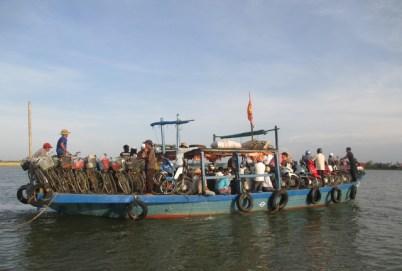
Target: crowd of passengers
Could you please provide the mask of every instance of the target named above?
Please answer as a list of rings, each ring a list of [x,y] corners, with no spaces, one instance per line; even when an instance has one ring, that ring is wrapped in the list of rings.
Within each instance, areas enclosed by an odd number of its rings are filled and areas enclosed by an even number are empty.
[[[350,147],[347,147],[345,156],[341,158],[335,156],[331,152],[327,160],[323,153],[322,148],[318,148],[315,156],[308,149],[298,163],[286,152],[282,152],[279,159],[282,176],[285,172],[294,172],[299,173],[301,168],[312,176],[322,179],[327,175],[334,171],[342,169],[349,172],[351,176],[351,181],[357,181],[358,163],[353,154]],[[243,159],[240,164],[239,175],[246,175],[253,174],[258,175],[265,174],[268,176],[259,176],[251,178],[246,178],[244,189],[253,192],[266,192],[274,190],[275,184],[267,173],[273,173],[275,168],[275,160],[273,155],[265,155],[252,158]],[[231,194],[236,188],[231,180],[233,179],[236,166],[230,158],[225,169],[223,166],[217,167],[214,163],[210,163],[206,171],[206,176],[215,176],[219,178],[215,179],[207,179],[206,195],[223,194]],[[198,185],[198,193],[200,193],[200,185]]]
[[[314,176],[322,178],[329,172],[337,170],[343,165],[348,164],[348,170],[354,182],[357,178],[357,168],[358,164],[352,152],[350,147],[347,147],[345,156],[339,159],[335,157],[331,152],[327,160],[321,148],[318,148],[314,156],[308,149],[298,163],[286,152],[282,152],[279,158],[281,169],[286,169],[291,172],[297,172],[300,167],[305,168],[308,172]],[[254,157],[245,158],[240,162],[239,175],[249,174],[264,175],[251,178],[246,178],[245,189],[252,192],[272,191],[274,187],[270,177],[265,173],[274,172],[275,164],[274,156],[271,154]],[[208,178],[204,191],[205,195],[226,194],[236,193],[237,189],[232,181],[238,166],[231,157],[225,167],[217,167],[215,163],[209,163],[205,173],[209,177],[217,176],[217,178]],[[161,169],[156,155],[154,143],[150,140],[145,140],[142,145],[141,150],[138,154],[136,149],[131,148],[127,145],[123,145],[123,150],[120,154],[121,157],[127,159],[143,159],[145,162],[144,170],[145,178],[145,189],[144,193],[154,193],[155,184],[154,179],[156,173]],[[56,152],[58,157],[71,154],[67,150],[67,138],[70,133],[67,129],[63,129],[57,144]],[[196,168],[191,173],[194,187],[193,188],[194,193],[202,194],[201,168]],[[184,163],[183,155],[188,149],[188,144],[182,143],[177,153],[174,163],[175,168],[182,167]],[[47,156],[52,147],[50,143],[44,143],[42,148],[37,151],[32,157]]]

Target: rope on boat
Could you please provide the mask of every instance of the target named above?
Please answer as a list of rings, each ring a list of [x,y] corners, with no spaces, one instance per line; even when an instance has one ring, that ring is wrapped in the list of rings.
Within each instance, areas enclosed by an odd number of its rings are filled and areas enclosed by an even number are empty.
[[[40,217],[48,208],[52,203],[55,198],[55,197],[54,195],[47,205],[45,204],[40,212],[33,217],[33,218],[28,221],[22,223],[18,225],[17,224],[17,228],[18,228],[24,225],[32,223],[34,221]]]

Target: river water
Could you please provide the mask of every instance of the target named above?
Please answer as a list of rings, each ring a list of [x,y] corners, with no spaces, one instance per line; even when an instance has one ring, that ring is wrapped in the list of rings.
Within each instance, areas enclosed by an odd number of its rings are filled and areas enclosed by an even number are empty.
[[[356,201],[323,208],[304,209],[293,211],[286,211],[275,214],[227,215],[189,219],[167,220],[146,220],[137,222],[121,219],[57,215],[52,212],[47,212],[30,224],[24,224],[37,214],[36,209],[18,202],[15,196],[17,188],[28,181],[26,174],[19,168],[0,168],[0,270],[176,270],[366,270],[402,270],[402,171],[368,171],[359,188]]]

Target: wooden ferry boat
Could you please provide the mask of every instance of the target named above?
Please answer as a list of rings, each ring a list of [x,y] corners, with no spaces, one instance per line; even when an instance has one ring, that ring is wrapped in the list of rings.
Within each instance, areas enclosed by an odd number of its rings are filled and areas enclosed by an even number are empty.
[[[192,160],[192,167],[198,166],[201,170],[200,178],[202,186],[202,193],[194,195],[184,195],[176,194],[172,195],[156,194],[152,195],[118,194],[88,194],[54,193],[49,196],[39,193],[35,194],[34,206],[47,206],[58,213],[70,215],[80,215],[101,216],[115,218],[130,218],[134,220],[147,219],[164,219],[239,213],[267,212],[271,213],[299,208],[306,208],[343,203],[355,199],[359,181],[351,182],[334,183],[327,185],[307,184],[303,187],[293,188],[283,186],[280,170],[278,140],[278,127],[270,130],[261,130],[252,132],[253,135],[275,133],[275,147],[260,149],[237,149],[196,148],[185,153],[184,157],[187,161]],[[208,161],[227,158],[233,158],[235,166],[232,178],[232,194],[224,195],[206,195],[208,181],[223,178],[219,176],[208,176],[206,170]],[[272,154],[275,160],[273,173],[257,174],[240,174],[241,159],[257,155],[267,155]],[[274,178],[274,190],[265,192],[253,193],[246,190],[244,184],[246,179],[252,179],[259,176],[270,177]],[[228,138],[249,136],[251,133],[241,133],[236,135],[224,136],[220,138]],[[162,121],[152,125],[164,125]],[[175,125],[183,124],[182,122]]]

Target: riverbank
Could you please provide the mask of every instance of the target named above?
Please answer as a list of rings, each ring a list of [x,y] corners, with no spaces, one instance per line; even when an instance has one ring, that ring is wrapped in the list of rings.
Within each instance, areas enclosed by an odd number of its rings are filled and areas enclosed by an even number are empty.
[[[0,161],[0,167],[16,167],[20,165],[20,161]]]

